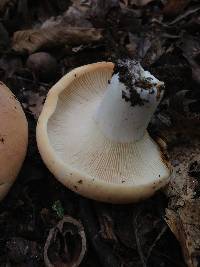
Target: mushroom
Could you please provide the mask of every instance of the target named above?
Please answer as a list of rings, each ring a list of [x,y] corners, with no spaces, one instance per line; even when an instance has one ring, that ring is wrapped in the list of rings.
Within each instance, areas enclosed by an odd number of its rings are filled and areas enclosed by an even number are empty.
[[[59,181],[72,190],[86,197],[96,200],[113,203],[126,203],[143,200],[168,183],[171,170],[161,148],[149,135],[146,129],[153,114],[163,95],[163,83],[159,81],[148,72],[143,70],[140,64],[134,61],[125,60],[117,63],[113,74],[114,63],[108,62],[101,62],[87,65],[74,69],[66,75],[52,87],[48,94],[37,125],[37,142],[40,153],[46,165]]]
[[[26,118],[24,113],[20,104],[16,98],[10,90],[0,81],[0,200],[2,200],[6,195],[17,176],[24,160],[26,154],[28,138],[28,127]]]

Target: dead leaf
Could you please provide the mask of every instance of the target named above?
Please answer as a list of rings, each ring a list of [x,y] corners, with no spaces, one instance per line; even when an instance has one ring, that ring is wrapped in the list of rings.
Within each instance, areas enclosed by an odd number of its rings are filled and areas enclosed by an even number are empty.
[[[198,91],[197,91],[182,90],[175,93],[170,98],[169,105],[170,103],[170,110],[171,118],[173,122],[176,126],[176,130],[180,132],[181,133],[199,137],[200,135],[200,108],[199,104],[200,100],[200,96],[198,95]]]
[[[159,34],[153,33],[152,32],[152,36],[146,36],[146,37],[141,39],[138,48],[138,52],[139,56],[142,61],[142,65],[145,67],[148,67],[154,63],[163,55],[166,50],[165,43],[165,38],[160,39]]]
[[[92,22],[95,27],[100,27],[105,26],[106,18],[108,13],[114,8],[120,7],[119,6],[119,0],[94,0],[92,1],[91,2],[91,9],[89,13],[89,16]]]
[[[193,75],[193,79],[197,82],[200,83],[200,60],[198,60],[200,56],[200,42],[199,38],[191,35],[184,35],[179,46],[183,52],[184,57],[186,58],[190,65],[192,70]]]
[[[129,4],[129,0],[120,0],[120,6],[121,4],[124,5],[126,8]]]
[[[195,14],[196,13],[200,10],[200,6],[198,4],[197,6],[193,6],[187,9],[185,9],[187,10],[178,16],[173,20],[165,24],[162,25],[170,26],[174,25],[182,20],[183,20],[190,16]]]
[[[114,224],[113,219],[111,216],[111,215],[105,207],[99,203],[95,203],[95,208],[100,227],[100,234],[102,238],[103,239],[107,242],[116,246],[117,246],[118,241],[114,231]]]
[[[110,1],[104,0],[95,0],[91,2],[91,14],[93,15],[100,16],[104,17],[110,10],[110,9],[114,7],[118,7],[119,5],[119,0],[108,0]]]
[[[173,210],[167,209],[166,214],[166,221],[168,225],[176,237],[179,241],[181,245],[184,257],[188,267],[197,267],[198,265],[198,258],[200,255],[199,251],[200,245],[200,233],[199,229],[200,211],[199,207],[200,203],[200,200],[193,200],[195,201],[185,203],[184,207],[179,208],[178,211],[174,212]]]
[[[14,33],[12,47],[15,51],[23,53],[23,52],[27,52],[30,54],[42,48],[52,47],[56,46],[57,47],[63,45],[70,45],[74,46],[82,44],[85,44],[98,41],[102,39],[102,29],[88,28],[67,27],[65,26],[58,25],[56,26],[52,26],[38,29],[34,29],[22,31],[18,31]]]
[[[200,53],[200,42],[199,38],[191,35],[184,35],[181,40],[180,48],[182,49],[184,55],[187,59],[189,58],[193,58],[197,57]]]
[[[144,6],[153,1],[156,1],[154,0],[130,0],[130,4],[138,6]]]
[[[200,206],[199,191],[200,187],[199,182],[194,176],[194,172],[195,171],[191,172],[191,165],[195,162],[200,162],[200,143],[199,139],[192,138],[192,142],[190,138],[190,143],[183,143],[173,147],[170,153],[171,161],[173,165],[173,169],[174,173],[172,177],[169,185],[166,191],[167,196],[170,198],[168,209],[166,211],[166,221],[171,230],[179,241],[183,252],[184,257],[188,267],[198,267],[198,259],[200,256],[200,250],[199,252],[200,244]]]
[[[90,13],[91,8],[90,4],[85,4],[87,3],[77,0],[73,0],[73,3],[63,14],[56,17],[51,17],[44,21],[42,25],[41,24],[41,28],[53,26],[55,26],[62,23],[66,25],[67,25],[67,27],[71,26],[76,27],[80,27],[91,28],[93,27],[92,23],[88,20],[89,16],[89,11]]]
[[[69,216],[65,216],[55,227],[50,230],[48,237],[45,244],[44,251],[44,259],[46,267],[75,267],[79,266],[82,261],[86,251],[86,239],[84,229],[81,223]]]
[[[165,6],[163,10],[163,13],[168,16],[174,16],[180,14],[187,6],[190,2],[190,0],[168,0],[166,5]]]
[[[73,6],[72,4],[64,14],[63,17],[64,22],[67,23],[72,26],[83,27],[92,27],[92,23],[88,20],[89,18],[89,13],[91,9],[91,1],[87,1],[73,0]]]
[[[140,39],[137,35],[135,35],[130,32],[128,34],[129,39],[129,43],[126,46],[127,51],[128,49],[128,53],[131,58],[136,58],[138,53],[138,48],[141,40]]]
[[[16,0],[1,0],[0,3],[0,12],[4,12],[6,8],[10,6],[14,6],[14,4],[18,1]]]

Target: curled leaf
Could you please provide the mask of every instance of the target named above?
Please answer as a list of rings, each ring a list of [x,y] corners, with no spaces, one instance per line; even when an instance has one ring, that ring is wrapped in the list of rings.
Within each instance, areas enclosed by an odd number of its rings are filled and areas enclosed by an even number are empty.
[[[155,0],[131,0],[130,3],[135,5],[138,6],[144,6],[153,1]]]
[[[102,39],[102,29],[87,28],[69,27],[58,25],[56,26],[52,26],[44,28],[19,31],[15,32],[13,38],[13,42],[12,47],[15,51],[20,52],[25,52],[32,53],[42,48],[65,45],[74,45],[86,44],[92,42],[98,41]]]
[[[166,221],[171,230],[174,234],[180,243],[185,260],[185,261],[189,267],[198,267],[198,260],[200,256],[199,248],[200,246],[200,211],[199,207],[200,203],[199,193],[199,189],[200,161],[200,143],[198,138],[193,138],[191,143],[187,143],[179,144],[171,149],[170,154],[171,161],[173,165],[174,173],[172,177],[166,192],[170,200],[168,207],[166,211]]]
[[[50,230],[48,237],[45,244],[44,251],[44,259],[46,267],[75,267],[79,266],[82,261],[86,251],[86,239],[84,229],[81,223],[69,216],[65,216],[55,227]]]

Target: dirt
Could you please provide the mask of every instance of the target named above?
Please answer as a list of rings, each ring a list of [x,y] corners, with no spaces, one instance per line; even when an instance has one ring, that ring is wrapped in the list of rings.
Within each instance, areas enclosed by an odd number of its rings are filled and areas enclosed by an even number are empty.
[[[11,89],[23,106],[29,125],[29,142],[27,155],[19,176],[6,198],[0,203],[0,267],[44,267],[44,248],[50,231],[66,215],[78,220],[83,226],[86,237],[87,247],[86,254],[80,266],[102,267],[134,267],[181,267],[186,266],[179,242],[171,231],[165,219],[165,211],[169,204],[170,198],[160,191],[153,197],[140,203],[127,205],[118,205],[104,204],[86,199],[72,192],[59,183],[48,170],[45,166],[38,152],[35,134],[36,123],[45,98],[52,85],[71,69],[86,64],[105,60],[114,61],[118,58],[129,57],[140,61],[143,67],[148,70],[160,80],[165,82],[165,96],[148,128],[152,136],[164,133],[170,129],[175,129],[167,142],[170,151],[181,143],[187,143],[191,133],[197,132],[199,125],[199,66],[200,45],[199,40],[199,26],[200,10],[198,1],[181,1],[183,5],[177,5],[178,1],[138,1],[113,0],[107,1],[72,1],[53,0],[39,1],[20,0],[12,1],[7,0],[0,3],[0,79]],[[37,52],[46,52],[55,66],[45,66],[45,75],[41,75],[43,69],[40,59],[35,69],[35,63],[27,64],[30,60],[30,56]],[[199,161],[188,162],[190,175],[199,180]],[[55,249],[57,250],[55,266],[69,266],[63,265],[62,251],[63,242],[59,241]],[[75,252],[78,245],[69,245]],[[187,97],[185,94],[180,96],[181,92],[187,92]],[[32,32],[37,32],[37,38]],[[58,234],[58,240],[63,240]],[[80,27],[85,27],[83,32]]]
[[[140,87],[141,86],[136,84],[142,81],[138,79],[140,75],[140,66],[139,66],[137,61],[128,63],[128,60],[123,60],[125,61],[121,61],[115,62],[114,73],[119,75],[119,81],[125,85],[126,89],[126,91],[122,91],[122,97],[126,102],[130,102],[132,106],[139,105],[139,106],[144,105],[144,99],[141,98],[140,95],[135,88],[135,86],[139,86],[140,88],[144,88],[145,90],[145,86]],[[134,69],[134,71],[132,74],[132,70]],[[130,65],[129,67],[130,63],[132,63],[131,66]]]

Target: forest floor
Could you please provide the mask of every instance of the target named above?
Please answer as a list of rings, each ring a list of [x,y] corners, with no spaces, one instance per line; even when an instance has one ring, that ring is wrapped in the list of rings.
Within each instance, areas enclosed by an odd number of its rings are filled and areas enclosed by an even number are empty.
[[[200,160],[199,156],[200,104],[200,6],[198,0],[79,0],[68,1],[60,0],[0,0],[0,79],[11,89],[23,106],[29,125],[29,139],[28,152],[20,173],[10,192],[0,205],[0,267],[38,267],[47,266],[63,267],[74,266],[81,251],[80,233],[72,227],[71,234],[62,226],[59,231],[54,227],[59,223],[63,223],[68,216],[77,220],[82,224],[86,240],[87,249],[80,266],[85,267],[181,267],[185,266],[198,267],[200,256],[200,204],[199,198]],[[37,148],[35,133],[37,120],[48,91],[54,83],[73,68],[89,63],[115,60],[124,56],[139,60],[143,67],[165,83],[166,91],[164,98],[149,126],[151,136],[160,135],[165,137],[168,147],[169,156],[175,175],[166,189],[147,200],[137,204],[121,205],[105,204],[86,199],[69,190],[57,181],[44,165]]]

